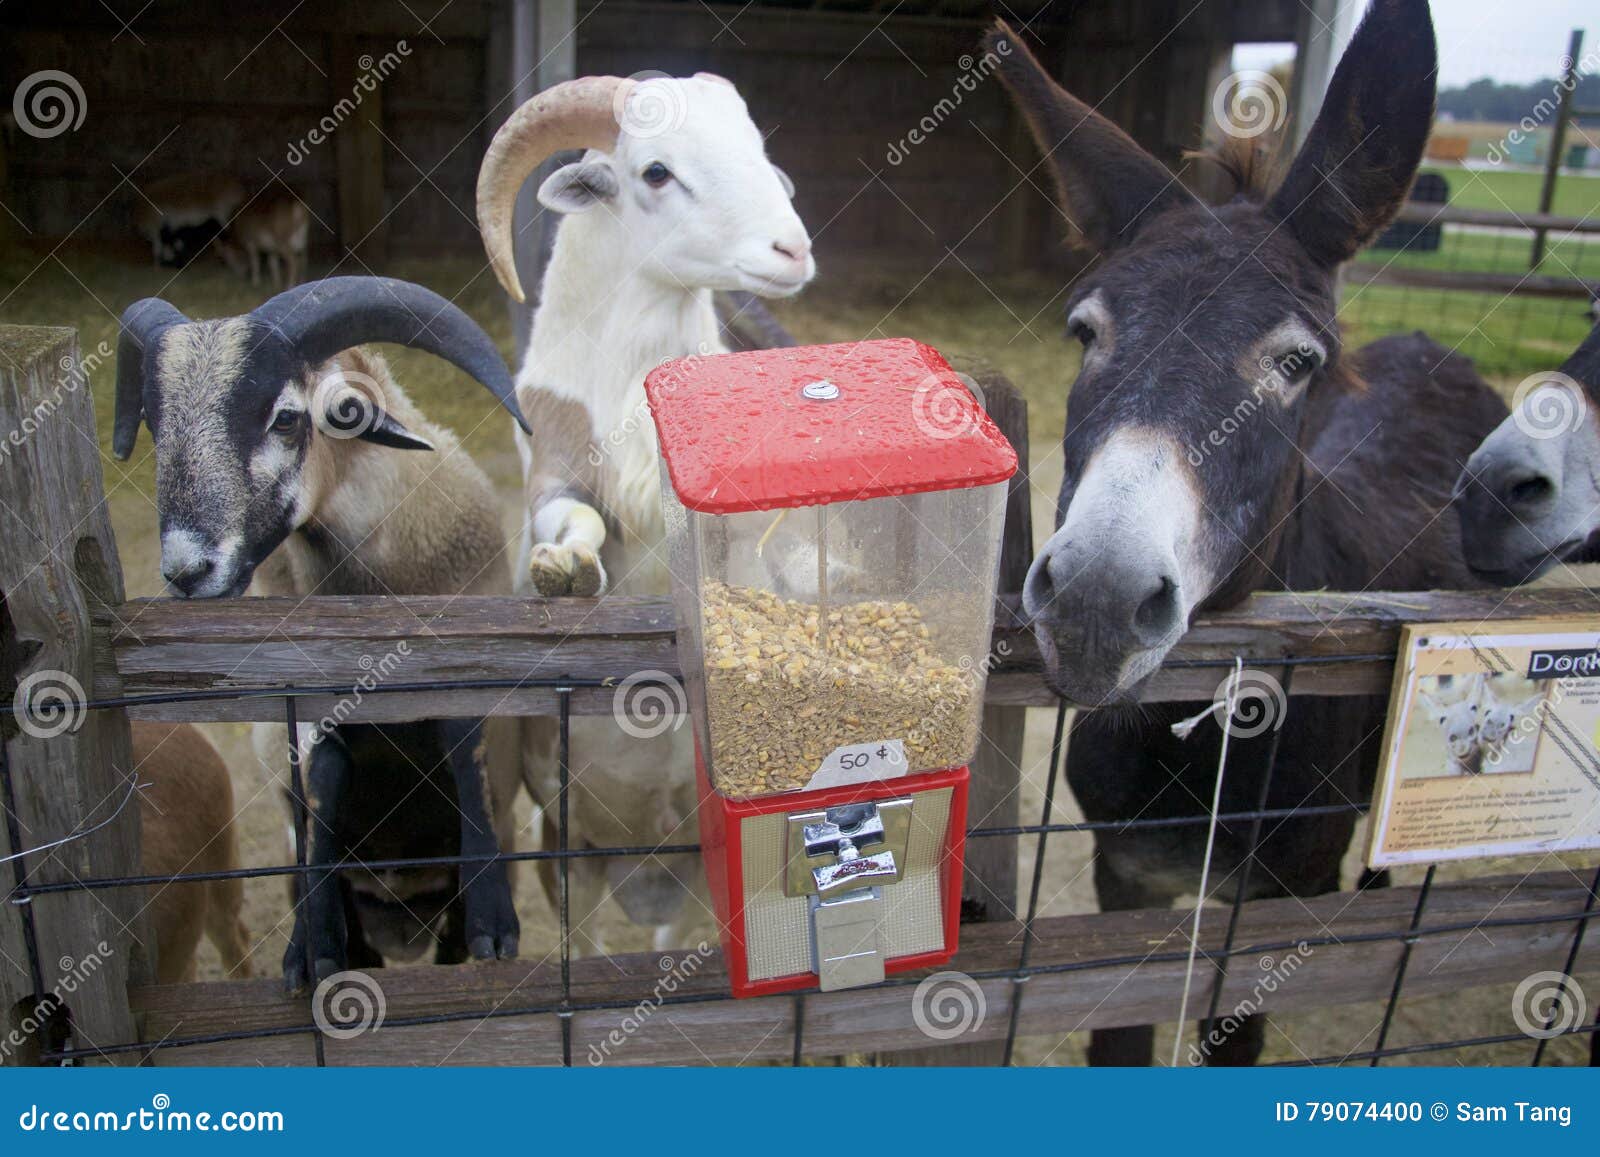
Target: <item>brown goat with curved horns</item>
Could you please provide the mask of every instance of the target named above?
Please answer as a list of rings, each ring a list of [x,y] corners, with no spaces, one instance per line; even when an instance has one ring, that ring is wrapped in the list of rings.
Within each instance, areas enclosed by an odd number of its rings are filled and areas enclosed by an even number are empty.
[[[128,457],[142,416],[154,435],[163,574],[182,597],[241,595],[259,571],[258,594],[508,594],[509,578],[493,489],[449,431],[425,421],[375,354],[351,347],[363,342],[390,342],[420,348],[448,360],[483,384],[521,425],[509,375],[491,339],[458,308],[421,286],[391,279],[347,277],[311,283],[283,292],[245,316],[192,322],[163,300],[144,299],[125,310],[119,344],[115,452]],[[468,863],[458,871],[371,872],[362,862],[444,856],[489,857],[500,851],[518,775],[515,720],[448,719],[353,725],[331,716],[294,737],[307,759],[306,781],[311,812],[309,864],[283,973],[292,991],[347,968],[418,954],[437,940],[440,962],[515,956],[520,936],[505,865],[498,861]],[[276,753],[286,759],[288,738],[276,727]],[[420,463],[413,450],[440,452]]]
[[[1082,366],[1069,397],[1057,528],[1033,562],[1023,596],[1054,687],[1088,711],[1073,726],[1067,778],[1090,821],[1175,818],[1207,812],[1216,783],[1221,730],[1211,724],[1180,740],[1170,726],[1207,704],[1130,708],[1199,609],[1228,606],[1255,589],[1425,589],[1468,584],[1450,519],[1440,518],[1456,466],[1506,410],[1468,364],[1419,335],[1383,340],[1349,355],[1340,350],[1335,297],[1337,268],[1382,230],[1405,201],[1429,132],[1434,100],[1435,44],[1424,0],[1375,0],[1336,73],[1304,146],[1275,190],[1253,190],[1214,210],[1195,199],[1166,167],[1053,80],[1004,24],[990,38],[1010,42],[999,68],[1053,170],[1065,214],[1102,258],[1071,290],[1067,327],[1085,345]],[[1312,895],[1339,887],[1339,862],[1355,826],[1354,805],[1370,793],[1383,714],[1381,699],[1299,699],[1284,720],[1266,808],[1348,805],[1352,810],[1267,823],[1249,872],[1248,896]],[[1103,910],[1160,906],[1197,891],[1207,838],[1204,825],[1096,831],[1095,885]],[[1263,726],[1255,736],[1233,735],[1220,811],[1249,812],[1259,806],[1274,736]],[[1220,826],[1210,874],[1215,896],[1231,897],[1250,858],[1250,823]],[[1154,1034],[1148,1027],[1096,1031],[1089,1051],[1092,1063],[1149,1064]],[[1230,1035],[1202,1030],[1202,1058],[1211,1063],[1252,1063],[1262,1047],[1263,1018],[1254,1015]]]

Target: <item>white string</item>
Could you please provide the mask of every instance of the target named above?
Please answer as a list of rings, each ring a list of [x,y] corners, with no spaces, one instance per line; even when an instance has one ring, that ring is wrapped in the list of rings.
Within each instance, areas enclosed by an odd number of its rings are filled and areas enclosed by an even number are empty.
[[[1223,779],[1231,734],[1231,725],[1242,675],[1242,659],[1235,656],[1235,669],[1224,696],[1199,715],[1172,725],[1173,734],[1185,739],[1203,719],[1220,710],[1222,738],[1198,897],[1194,910],[1189,951],[1170,1067],[1177,1067],[1180,1059],[1200,935],[1202,914],[1207,893],[1219,813]]]
[[[131,800],[137,789],[152,785],[138,783],[136,774],[129,778],[128,788],[123,798],[111,815],[101,822],[85,830],[73,833],[35,848],[23,850],[0,858],[0,864],[7,863],[31,855],[42,853],[86,837],[104,828],[116,820]]]

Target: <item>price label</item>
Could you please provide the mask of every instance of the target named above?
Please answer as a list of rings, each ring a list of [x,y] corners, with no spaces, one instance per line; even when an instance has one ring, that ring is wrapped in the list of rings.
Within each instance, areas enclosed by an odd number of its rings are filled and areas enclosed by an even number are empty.
[[[820,789],[901,777],[908,773],[908,764],[902,739],[891,739],[872,742],[844,745],[833,750],[823,761],[807,785],[807,789]]]

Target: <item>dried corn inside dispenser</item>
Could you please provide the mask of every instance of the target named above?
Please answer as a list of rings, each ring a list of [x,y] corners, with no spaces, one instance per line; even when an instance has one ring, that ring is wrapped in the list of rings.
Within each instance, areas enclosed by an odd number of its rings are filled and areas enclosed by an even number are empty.
[[[702,843],[734,992],[742,996],[819,985],[826,990],[876,982],[888,972],[940,963],[955,952],[969,762],[977,748],[1007,488],[1018,458],[971,392],[937,352],[915,341],[898,339],[683,359],[657,368],[645,383],[664,461],[663,497],[682,665],[697,742]]]

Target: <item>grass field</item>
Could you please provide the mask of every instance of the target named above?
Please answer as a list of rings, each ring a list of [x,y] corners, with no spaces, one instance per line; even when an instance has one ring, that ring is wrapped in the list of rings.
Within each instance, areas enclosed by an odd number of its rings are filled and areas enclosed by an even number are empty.
[[[1450,185],[1450,204],[1463,208],[1500,211],[1535,212],[1538,208],[1543,178],[1541,173],[1514,170],[1437,165],[1426,165],[1422,171],[1440,173]],[[1552,212],[1558,215],[1577,217],[1600,217],[1600,174],[1576,174],[1564,169],[1557,182]]]

